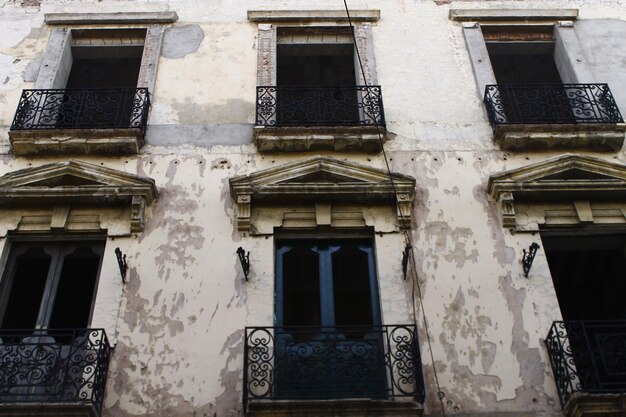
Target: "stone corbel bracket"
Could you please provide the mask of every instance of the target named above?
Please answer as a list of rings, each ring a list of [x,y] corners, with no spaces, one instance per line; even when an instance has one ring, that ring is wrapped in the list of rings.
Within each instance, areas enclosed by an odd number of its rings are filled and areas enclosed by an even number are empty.
[[[112,169],[75,160],[70,161],[53,163],[34,168],[28,168],[12,172],[0,177],[0,207],[21,207],[67,205],[78,206],[83,205],[121,207],[130,207],[131,216],[129,220],[131,233],[144,231],[146,206],[152,203],[157,198],[157,190],[154,180]]]
[[[554,202],[575,202],[579,201],[598,202],[626,202],[626,166],[597,158],[575,154],[565,154],[548,160],[492,175],[488,183],[488,193],[491,199],[496,202],[500,213],[503,227],[517,227],[515,204],[519,202],[537,205]]]
[[[412,216],[412,207],[415,191],[415,178],[392,172],[393,186],[387,171],[326,157],[311,158],[255,172],[248,175],[234,177],[229,180],[231,196],[236,203],[237,229],[248,233],[251,229],[251,213],[255,206],[265,204],[332,203],[375,205],[395,205],[394,188],[397,196],[397,212],[399,220],[399,227],[403,229],[410,227]]]

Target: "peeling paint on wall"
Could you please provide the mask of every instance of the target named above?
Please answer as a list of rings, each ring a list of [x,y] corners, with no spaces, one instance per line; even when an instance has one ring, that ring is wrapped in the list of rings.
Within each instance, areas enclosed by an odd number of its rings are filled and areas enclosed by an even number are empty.
[[[199,25],[184,25],[169,28],[165,31],[162,48],[162,54],[165,58],[172,59],[180,59],[191,53],[195,53],[198,49],[204,37],[204,33]]]

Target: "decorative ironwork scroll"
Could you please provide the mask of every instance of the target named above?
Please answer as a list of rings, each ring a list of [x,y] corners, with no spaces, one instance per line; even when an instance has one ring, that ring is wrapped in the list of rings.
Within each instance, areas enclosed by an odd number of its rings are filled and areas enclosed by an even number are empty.
[[[622,116],[607,84],[500,84],[498,85],[487,85],[484,99],[490,122],[493,127],[506,124],[566,124],[589,123],[623,123]]]
[[[247,327],[244,349],[244,410],[249,402],[258,399],[320,399],[343,398],[371,398],[386,399],[398,397],[410,397],[423,404],[424,399],[424,381],[415,325],[386,325],[377,326],[297,327]]]
[[[64,329],[62,330],[0,330],[0,402],[29,403],[64,403],[93,404],[99,415],[101,414],[110,354],[110,348],[104,329]]]
[[[150,102],[148,88],[108,88],[106,89],[53,89],[23,90],[21,98],[10,130],[77,129],[139,128],[145,134]]]
[[[555,321],[545,341],[561,403],[563,407],[575,392],[596,393],[620,393],[626,391],[626,320],[614,321]]]
[[[290,126],[385,126],[381,86],[258,86],[257,90],[256,109],[256,126],[275,126],[279,127]]]

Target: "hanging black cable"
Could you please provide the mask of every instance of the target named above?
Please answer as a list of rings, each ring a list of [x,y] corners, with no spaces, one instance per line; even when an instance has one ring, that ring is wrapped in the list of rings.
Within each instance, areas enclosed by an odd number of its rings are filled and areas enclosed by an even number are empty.
[[[414,323],[417,328],[417,319],[415,291],[417,288],[418,297],[422,313],[424,328],[426,335],[437,392],[437,396],[441,407],[442,417],[446,416],[445,408],[443,400],[446,395],[441,389],[436,369],[429,328],[423,303],[422,293],[417,274],[415,252],[411,251],[410,259],[412,268],[410,268],[412,272],[412,301],[413,317]],[[378,122],[374,121],[378,138],[389,177],[393,192],[398,214],[401,218],[401,220],[404,224],[404,216],[399,206],[399,202],[396,189],[385,148],[382,136]],[[343,0],[344,5],[349,25],[351,29],[352,38],[363,82],[367,88],[369,86],[366,77],[362,61],[356,40],[355,29],[352,23],[347,0]],[[412,241],[410,233],[404,230],[405,244],[412,247]],[[371,94],[370,89],[366,88],[368,97]]]

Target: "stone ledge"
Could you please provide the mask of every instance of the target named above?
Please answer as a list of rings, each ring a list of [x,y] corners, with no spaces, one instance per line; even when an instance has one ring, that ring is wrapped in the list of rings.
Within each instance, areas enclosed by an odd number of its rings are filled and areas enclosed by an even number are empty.
[[[382,143],[386,142],[387,138],[386,128],[382,126],[377,129],[375,126],[325,127],[267,127],[255,126],[253,132],[254,142],[259,152],[301,152],[327,150],[346,152],[359,152],[374,153],[382,151],[382,147],[379,132],[382,138]]]
[[[130,12],[124,13],[120,12],[116,13],[48,13],[44,14],[44,20],[47,25],[70,25],[113,24],[164,24],[176,22],[178,19],[177,12],[167,11],[161,12]]]
[[[626,409],[626,394],[594,394],[577,392],[572,395],[563,408],[564,414],[568,417],[604,417],[623,416]]]
[[[118,155],[137,154],[143,143],[143,134],[139,128],[129,128],[125,129],[61,129],[39,130],[16,130],[8,131],[12,150],[15,155],[60,155],[93,154]]]
[[[348,18],[344,9],[339,9],[335,10],[247,10],[248,21],[260,23],[293,22],[320,22],[324,21],[343,22],[348,22]],[[350,17],[353,22],[377,22],[380,18],[380,10],[350,10]]]
[[[92,404],[70,403],[9,403],[5,402],[0,404],[0,417],[89,417],[98,417],[98,413]]]
[[[578,9],[451,9],[449,12],[449,20],[464,22],[471,21],[502,21],[522,23],[526,22],[549,21],[553,22],[567,20],[576,20],[578,17]]]
[[[339,400],[251,400],[248,405],[247,417],[290,417],[295,416],[304,417],[421,417],[424,411],[422,405],[414,401],[398,401],[363,399],[341,399]]]
[[[599,151],[619,151],[623,146],[626,128],[625,124],[530,124],[526,125],[500,125],[495,128],[494,139],[502,150],[513,151],[529,151],[563,149],[569,149]]]

